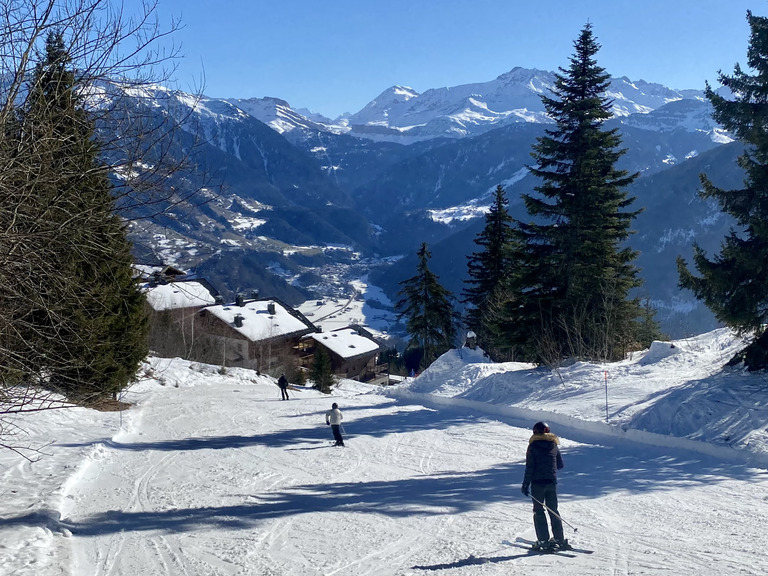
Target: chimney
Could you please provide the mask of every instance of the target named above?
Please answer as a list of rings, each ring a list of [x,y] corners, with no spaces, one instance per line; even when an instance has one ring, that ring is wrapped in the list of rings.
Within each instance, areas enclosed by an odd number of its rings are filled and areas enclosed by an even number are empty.
[[[244,296],[241,294],[237,294],[236,297],[236,304],[238,307],[242,307],[245,305]]]
[[[251,297],[252,299],[257,300],[259,297],[259,290],[257,289],[255,289],[251,291]]]
[[[275,315],[276,313],[276,307],[274,302],[269,302],[267,308],[269,314],[271,315]]]
[[[214,301],[216,305],[222,305],[224,304],[224,300],[222,296],[220,295],[218,295],[214,297]]]
[[[234,318],[234,323],[236,327],[242,327],[244,318],[240,313],[236,314]]]

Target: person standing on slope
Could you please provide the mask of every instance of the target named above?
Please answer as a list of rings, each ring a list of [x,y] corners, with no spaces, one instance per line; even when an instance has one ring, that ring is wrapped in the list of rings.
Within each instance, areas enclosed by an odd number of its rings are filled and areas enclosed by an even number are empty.
[[[326,412],[325,416],[326,420],[326,424],[331,426],[335,441],[335,446],[344,446],[344,443],[340,429],[343,416],[338,407],[338,404],[334,402],[331,409]]]
[[[524,495],[532,497],[534,524],[537,540],[532,548],[542,550],[568,549],[572,548],[564,537],[563,525],[558,512],[557,487],[557,470],[562,469],[564,465],[558,446],[559,440],[555,434],[551,433],[548,424],[538,421],[533,427],[533,434],[529,440],[526,456],[525,472],[521,490]],[[550,542],[545,506],[548,511],[554,538]]]
[[[289,384],[287,379],[284,373],[281,373],[277,383],[281,391],[281,400],[290,400],[288,395],[287,390]]]

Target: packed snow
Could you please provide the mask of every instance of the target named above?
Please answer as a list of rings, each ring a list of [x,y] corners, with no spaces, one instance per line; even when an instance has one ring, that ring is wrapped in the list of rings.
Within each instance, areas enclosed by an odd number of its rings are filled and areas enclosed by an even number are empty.
[[[122,413],[75,408],[29,414],[14,420],[26,433],[5,440],[39,449],[30,461],[7,449],[0,453],[0,575],[334,575],[634,575],[762,575],[768,573],[764,527],[768,509],[768,386],[764,375],[722,366],[744,344],[727,329],[687,340],[658,343],[622,362],[607,364],[575,363],[555,371],[518,363],[492,364],[480,351],[463,348],[447,353],[418,377],[384,388],[344,380],[328,396],[311,389],[291,390],[291,400],[282,402],[273,378],[243,369],[226,369],[174,359],[150,358],[139,381],[122,398],[133,406]],[[595,553],[529,555],[520,541],[534,539],[530,501],[519,493],[531,424],[542,418],[560,438],[565,467],[559,474],[560,511],[571,544]],[[342,408],[346,447],[334,447],[324,416],[333,401]]]

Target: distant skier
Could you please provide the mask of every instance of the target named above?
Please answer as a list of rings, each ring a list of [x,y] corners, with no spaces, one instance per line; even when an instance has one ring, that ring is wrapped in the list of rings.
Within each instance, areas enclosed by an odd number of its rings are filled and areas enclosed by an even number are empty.
[[[325,416],[326,420],[326,424],[331,426],[334,437],[336,446],[344,446],[344,442],[342,436],[340,427],[343,416],[338,407],[338,404],[334,402],[331,409],[326,412]]]
[[[562,522],[559,516],[557,494],[557,470],[562,469],[564,465],[558,446],[559,440],[555,434],[551,433],[548,424],[538,421],[533,427],[533,434],[529,440],[526,456],[525,472],[521,490],[524,495],[532,498],[534,522],[537,540],[532,548],[542,550],[569,549],[571,548],[564,536]],[[550,542],[545,506],[548,511],[554,539]]]
[[[289,384],[287,379],[284,373],[282,373],[279,378],[277,383],[280,388],[281,392],[281,400],[289,400],[287,389]]]

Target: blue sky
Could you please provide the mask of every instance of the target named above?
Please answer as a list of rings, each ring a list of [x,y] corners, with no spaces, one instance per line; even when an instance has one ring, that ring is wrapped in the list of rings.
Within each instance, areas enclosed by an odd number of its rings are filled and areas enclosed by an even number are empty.
[[[343,112],[356,112],[391,85],[407,85],[420,92],[428,89],[491,80],[517,66],[550,70],[567,65],[576,38],[585,23],[590,22],[601,48],[596,60],[612,75],[658,82],[674,88],[703,88],[705,79],[716,85],[716,71],[732,72],[735,62],[745,65],[749,31],[746,21],[747,8],[759,15],[768,15],[768,3],[764,0],[649,0],[632,2],[621,0],[328,0],[160,0],[157,13],[162,24],[168,24],[171,17],[180,17],[183,28],[172,36],[184,56],[178,63],[175,87],[190,91],[204,82],[204,93],[209,96],[242,98],[272,96],[287,100],[295,108],[307,108],[334,118]]]

